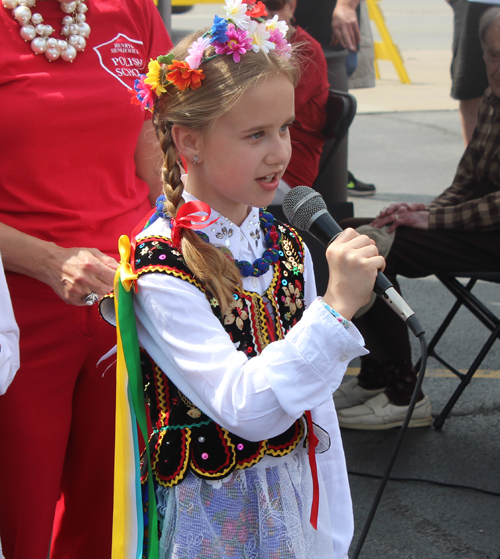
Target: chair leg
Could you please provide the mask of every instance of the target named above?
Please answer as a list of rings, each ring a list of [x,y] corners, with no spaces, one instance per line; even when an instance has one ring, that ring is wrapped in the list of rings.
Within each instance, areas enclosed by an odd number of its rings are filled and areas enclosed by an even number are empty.
[[[434,420],[433,425],[435,429],[441,429],[448,415],[476,372],[485,357],[491,348],[493,344],[500,336],[500,321],[479,353],[468,371],[464,376],[458,386],[438,417]]]
[[[459,384],[439,415],[433,422],[434,429],[441,429],[448,415],[467,386],[495,341],[500,337],[500,320],[484,305],[471,292],[477,280],[471,278],[465,286],[454,277],[437,275],[438,278],[457,299],[452,308],[434,335],[428,347],[428,355],[433,357],[457,376],[460,380]],[[435,347],[463,304],[472,314],[490,330],[491,334],[474,360],[466,374],[461,373],[436,353]],[[420,360],[416,365],[419,366]]]
[[[471,291],[476,282],[476,279],[471,279],[464,287],[457,279],[444,276],[437,276],[440,280],[463,305],[480,321],[491,331],[495,328],[498,323],[498,317],[493,314]]]
[[[441,359],[434,350],[434,349],[440,340],[442,336],[450,324],[462,305],[461,301],[457,299],[441,324],[435,333],[428,345],[427,352],[429,357],[433,357],[443,364],[444,366],[449,367],[449,364],[442,361]],[[418,371],[420,370],[421,358],[419,358],[415,365],[415,370]]]

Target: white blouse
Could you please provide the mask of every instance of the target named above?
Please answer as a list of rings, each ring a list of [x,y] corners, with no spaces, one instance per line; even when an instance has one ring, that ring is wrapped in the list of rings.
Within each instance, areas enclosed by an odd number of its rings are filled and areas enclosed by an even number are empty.
[[[278,436],[307,410],[312,410],[312,419],[330,434],[331,445],[328,451],[316,457],[327,487],[336,559],[346,558],[353,531],[352,508],[342,444],[332,394],[340,384],[349,362],[355,357],[366,354],[362,337],[353,324],[346,330],[316,298],[314,274],[310,255],[306,247],[304,281],[306,309],[301,320],[290,331],[283,340],[270,343],[259,356],[248,359],[245,354],[237,349],[213,313],[205,295],[199,289],[187,282],[169,275],[150,273],[139,277],[135,306],[140,344],[179,389],[201,410],[226,429],[247,440],[256,441]],[[259,225],[258,208],[252,208],[248,216],[239,228],[221,215],[216,223],[202,230],[214,245],[222,245],[229,249],[236,259],[252,262],[267,249]],[[273,273],[272,268],[262,276],[242,278],[244,290],[263,294],[270,285]],[[169,221],[161,218],[137,236],[137,240],[152,235],[170,237]],[[184,198],[188,201],[195,198],[184,192]],[[213,210],[209,221],[220,215]]]
[[[19,329],[15,320],[9,292],[6,281],[2,261],[0,256],[0,395],[4,394],[11,383],[20,365],[19,350]]]

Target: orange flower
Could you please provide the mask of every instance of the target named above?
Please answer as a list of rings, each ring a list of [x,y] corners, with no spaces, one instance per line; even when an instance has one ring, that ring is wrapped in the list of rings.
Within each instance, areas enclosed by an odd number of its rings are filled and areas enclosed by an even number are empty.
[[[180,91],[184,91],[188,88],[195,90],[201,86],[201,82],[204,78],[203,70],[194,69],[194,70],[189,67],[188,63],[174,60],[172,62],[168,67],[170,71],[167,75],[167,79],[176,85]]]

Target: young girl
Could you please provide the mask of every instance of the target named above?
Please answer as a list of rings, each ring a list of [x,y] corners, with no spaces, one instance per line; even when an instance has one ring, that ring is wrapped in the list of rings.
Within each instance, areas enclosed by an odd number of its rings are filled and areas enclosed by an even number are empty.
[[[160,524],[160,558],[175,558],[346,559],[353,530],[352,510],[344,457],[332,397],[351,359],[365,353],[361,336],[348,320],[369,298],[377,271],[384,265],[372,241],[348,229],[326,250],[331,274],[327,294],[317,300],[309,252],[296,232],[260,208],[270,205],[290,157],[289,129],[294,119],[294,90],[298,72],[281,22],[266,19],[262,4],[247,5],[238,0],[226,0],[226,18],[215,18],[213,29],[188,36],[168,55],[150,63],[148,75],[136,83],[143,106],[154,106],[153,120],[165,157],[163,171],[165,197],[157,202],[157,219],[138,235],[132,261],[139,279],[134,303],[140,345],[144,348],[143,373],[153,427],[151,458]],[[180,157],[189,165],[188,174],[182,175]],[[313,434],[310,409],[319,443]]]

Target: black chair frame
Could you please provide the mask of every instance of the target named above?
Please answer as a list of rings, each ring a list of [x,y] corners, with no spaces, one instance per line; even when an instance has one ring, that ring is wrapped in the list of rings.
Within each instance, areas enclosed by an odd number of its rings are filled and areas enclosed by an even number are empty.
[[[483,360],[496,340],[500,338],[500,319],[477,298],[471,291],[478,280],[500,283],[500,273],[494,272],[449,272],[436,274],[440,282],[456,297],[456,301],[434,335],[428,346],[428,355],[435,359],[460,379],[460,383],[438,416],[433,422],[433,426],[437,429],[441,429],[448,415],[480,366]],[[466,307],[480,322],[490,330],[490,334],[473,361],[466,373],[462,373],[436,352],[436,346],[462,306]],[[460,279],[468,280],[465,286]]]
[[[340,144],[343,140],[355,116],[357,107],[356,97],[348,93],[333,89],[329,89],[329,93],[326,110],[327,114],[327,120],[322,132],[325,138],[325,142],[320,163],[318,174],[312,186],[315,190],[321,191],[320,186],[325,176],[328,171],[333,158]]]

